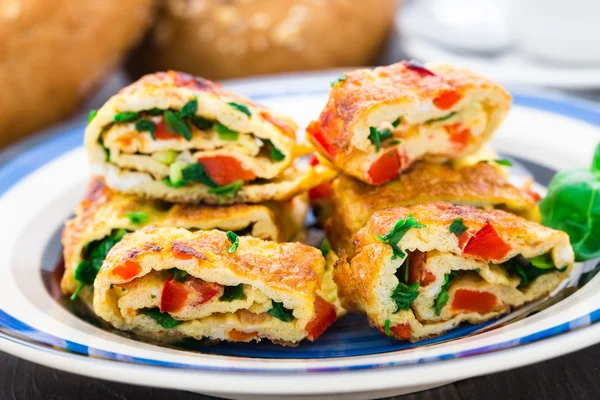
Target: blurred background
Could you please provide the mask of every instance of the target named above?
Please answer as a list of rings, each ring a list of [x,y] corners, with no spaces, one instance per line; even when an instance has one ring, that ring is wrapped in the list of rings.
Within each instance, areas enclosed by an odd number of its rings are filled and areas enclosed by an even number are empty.
[[[216,80],[222,80],[267,74],[394,63],[402,59],[439,60],[467,66],[512,87],[521,86],[544,90],[562,91],[596,100],[600,100],[600,0],[224,0],[0,0],[0,147],[69,118],[82,118],[89,108],[97,107],[122,86],[144,74],[159,70],[174,69]]]

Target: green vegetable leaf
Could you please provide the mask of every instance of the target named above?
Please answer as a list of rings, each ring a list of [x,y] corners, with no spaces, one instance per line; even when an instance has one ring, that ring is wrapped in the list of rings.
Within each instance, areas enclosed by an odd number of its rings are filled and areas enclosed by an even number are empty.
[[[285,159],[285,155],[271,143],[270,155],[272,160],[276,162],[279,162]]]
[[[229,184],[214,188],[208,189],[208,193],[217,195],[221,197],[230,198],[234,198],[244,185],[244,180],[238,180]]]
[[[207,119],[200,117],[196,115],[191,115],[191,120],[192,124],[198,128],[200,130],[206,130],[210,129],[213,125],[213,122]]]
[[[415,282],[409,286],[401,282],[399,282],[397,286],[394,290],[391,297],[395,301],[397,309],[393,312],[397,313],[401,310],[409,310],[412,303],[419,295],[418,289],[420,285],[419,282]]]
[[[392,145],[397,145],[403,143],[399,140],[394,140],[389,143]]]
[[[191,275],[187,272],[176,268],[172,268],[169,270],[172,274],[174,279],[179,282],[184,282]]]
[[[370,127],[370,133],[368,137],[371,142],[375,145],[377,151],[381,150],[381,142],[382,142],[393,137],[393,134],[389,128],[378,129],[374,127]]]
[[[395,121],[392,122],[392,126],[395,128],[399,126],[402,122],[402,117],[398,117]]]
[[[135,112],[124,112],[120,113],[117,113],[114,117],[114,123],[130,122],[135,120],[139,118],[140,114],[141,113]]]
[[[191,117],[191,116],[195,115],[197,109],[198,103],[196,96],[195,98],[191,100],[184,104],[184,105],[181,109],[180,114],[181,118]]]
[[[439,118],[432,119],[428,120],[424,123],[429,124],[430,124],[447,120],[454,116],[456,113],[457,112],[452,112],[448,114]]]
[[[347,79],[347,75],[345,74],[342,75],[330,83],[330,85],[332,88],[338,84],[343,82]]]
[[[320,251],[321,251],[323,256],[326,257],[329,252],[330,252],[331,248],[330,244],[327,239],[324,239],[320,247]]]
[[[403,258],[407,255],[398,247],[398,245],[403,236],[412,228],[420,229],[426,226],[421,224],[413,218],[412,213],[404,220],[400,220],[394,225],[393,229],[384,236],[376,235],[378,239],[392,247],[393,253],[392,259]]]
[[[389,337],[395,339],[391,333],[390,329],[391,327],[391,321],[389,320],[385,320],[384,327],[384,333]]]
[[[141,119],[135,122],[135,129],[140,132],[144,132],[145,131],[149,132],[149,133],[153,140],[157,140],[156,139],[154,135],[156,127],[156,125],[151,120],[147,119]]]
[[[170,329],[175,327],[181,324],[181,321],[174,319],[171,315],[167,313],[163,313],[157,308],[150,309],[146,309],[142,310],[142,314],[146,315],[152,318],[158,322],[162,327],[166,329]]]
[[[243,284],[239,284],[235,286],[225,286],[224,289],[223,295],[218,299],[221,301],[225,301],[230,302],[233,300],[240,300],[242,299],[244,295],[243,290]]]
[[[600,143],[596,150],[596,155],[592,164],[592,169],[585,169],[581,168],[568,171],[562,171],[556,174],[549,184],[547,196],[539,203],[543,224],[552,228],[567,232],[574,250],[578,262],[600,257],[600,174],[597,169],[600,165]]]
[[[200,182],[209,187],[213,188],[217,188],[220,186],[214,182],[207,173],[205,168],[203,164],[199,163],[194,163],[189,165],[182,169],[182,173],[183,179],[186,184],[190,182]]]
[[[229,105],[234,108],[240,111],[245,114],[249,117],[253,116],[252,115],[251,111],[245,105],[233,102],[228,102]]]
[[[447,303],[449,299],[448,289],[454,278],[459,275],[453,271],[445,275],[443,284],[440,292],[436,298],[434,304],[435,312],[437,316],[439,316],[443,308]]]
[[[226,234],[227,239],[230,241],[231,245],[228,249],[228,253],[232,253],[236,251],[239,245],[239,239],[238,235],[231,231],[227,231]]]
[[[543,255],[534,257],[530,259],[527,259],[521,256],[514,257],[503,264],[504,267],[510,272],[520,276],[521,280],[519,286],[523,286],[532,282],[540,276],[548,273],[557,271],[561,272],[565,270],[556,268],[551,259],[550,254],[545,254]]]
[[[158,108],[151,108],[153,109],[147,110],[144,112],[147,113],[147,114],[155,116],[163,114],[163,110],[162,110]]]
[[[166,123],[167,128],[170,132],[178,134],[185,138],[188,142],[192,139],[192,135],[191,130],[187,122],[183,120],[179,114],[170,110],[164,111],[164,119]]]
[[[221,140],[227,140],[234,141],[238,139],[238,132],[230,129],[218,122],[215,122],[213,129],[217,132],[218,136]]]
[[[103,239],[87,243],[83,250],[83,259],[79,264],[74,273],[74,277],[80,284],[80,286],[76,292],[71,296],[71,300],[75,300],[84,284],[93,285],[93,284],[98,273],[106,256],[113,246],[119,242],[128,231],[121,229],[116,229],[111,232],[111,234]]]
[[[97,114],[97,110],[93,109],[89,111],[88,118],[88,124],[95,118]]]
[[[456,218],[451,224],[449,229],[451,233],[453,233],[455,236],[460,237],[467,229],[468,228],[464,225],[463,218]]]
[[[536,268],[543,269],[551,269],[555,268],[555,267],[549,254],[544,254],[546,255],[542,255],[534,257],[529,260],[530,261],[532,266]]]
[[[139,211],[141,212],[125,212],[125,215],[129,218],[132,223],[137,224],[145,224],[147,223],[149,219],[148,215],[144,212]]]
[[[272,316],[282,321],[287,322],[292,322],[295,318],[293,315],[293,310],[288,309],[283,306],[283,303],[272,301],[272,308],[267,312]]]
[[[511,161],[506,159],[495,159],[493,161],[500,165],[510,167],[514,166],[513,165]]]

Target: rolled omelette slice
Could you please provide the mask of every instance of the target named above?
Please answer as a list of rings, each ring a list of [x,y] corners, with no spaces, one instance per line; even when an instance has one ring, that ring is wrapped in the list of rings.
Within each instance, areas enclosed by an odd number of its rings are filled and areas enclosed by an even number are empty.
[[[220,204],[247,202],[255,203],[270,200],[286,200],[332,177],[332,172],[321,166],[300,170],[293,165],[294,159],[306,152],[306,146],[296,144],[296,125],[291,119],[274,111],[258,105],[243,97],[225,90],[217,83],[173,71],[145,76],[123,89],[104,104],[96,113],[91,115],[85,134],[85,142],[93,174],[104,177],[108,186],[123,192],[175,202]]]
[[[442,201],[403,207],[395,207],[375,212],[366,225],[354,237],[355,255],[350,261],[342,254],[335,268],[334,275],[342,305],[348,310],[364,314],[368,317],[370,324],[391,337],[414,342],[439,335],[458,326],[462,322],[479,323],[496,317],[524,304],[547,295],[567,277],[574,261],[574,255],[567,234],[500,210],[483,210],[469,206],[456,206]]]
[[[460,158],[477,151],[491,136],[500,125],[509,110],[511,97],[503,88],[490,80],[465,69],[439,64],[428,64],[424,66],[410,62],[401,62],[390,66],[357,70],[344,74],[331,88],[328,101],[319,118],[307,127],[307,138],[322,155],[328,159],[339,169],[369,184],[381,184],[395,178],[416,160],[440,161]]]
[[[168,203],[158,200],[151,200],[117,192],[107,187],[101,178],[91,180],[88,192],[77,208],[75,217],[66,222],[62,237],[64,250],[65,270],[61,283],[63,293],[69,295],[75,293],[80,287],[82,299],[88,298],[87,293],[108,251],[128,232],[137,230],[149,224],[168,227],[178,227],[197,230],[206,230],[219,229],[276,241],[291,241],[302,231],[308,207],[308,202],[306,194],[299,195],[288,201],[273,201],[260,204],[237,204],[226,206],[175,204]]]
[[[160,342],[175,342],[186,338],[244,342],[266,339],[278,344],[293,345],[305,339],[315,341],[336,319],[335,306],[317,294],[323,282],[325,260],[318,249],[299,243],[277,243],[247,236],[238,236],[216,230],[191,232],[185,229],[169,228],[158,228],[150,226],[127,235],[109,252],[94,283],[94,307],[96,314],[118,329],[131,331]]]
[[[484,209],[502,209],[536,222],[541,221],[537,205],[540,196],[528,188],[520,189],[511,184],[503,170],[494,162],[479,162],[473,165],[459,166],[444,164],[417,162],[395,180],[379,186],[368,185],[346,175],[341,175],[333,181],[331,192],[332,215],[325,225],[328,239],[334,249],[344,249],[348,255],[352,254],[352,236],[365,225],[374,212],[390,207],[403,206],[434,201],[444,201],[459,205],[469,205]]]

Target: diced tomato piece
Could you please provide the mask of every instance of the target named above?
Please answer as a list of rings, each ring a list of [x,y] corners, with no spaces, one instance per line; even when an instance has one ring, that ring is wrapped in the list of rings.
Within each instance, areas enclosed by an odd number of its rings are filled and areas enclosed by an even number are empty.
[[[256,332],[244,332],[234,329],[233,329],[228,332],[228,338],[233,341],[240,342],[250,342],[250,341],[258,338],[258,333]]]
[[[168,130],[166,122],[165,122],[163,118],[159,123],[157,123],[155,128],[154,137],[158,140],[177,140],[182,139],[182,136],[178,134],[172,132]]]
[[[309,321],[305,328],[308,333],[307,338],[312,342],[322,335],[325,331],[337,318],[334,305],[326,301],[319,296],[316,296],[314,305],[315,313],[314,317]]]
[[[454,297],[452,303],[452,308],[456,310],[483,313],[487,313],[491,312],[495,309],[497,302],[497,298],[494,294],[483,291],[477,291],[465,289],[459,289],[454,293]]]
[[[488,223],[473,236],[469,240],[463,251],[464,254],[468,254],[488,260],[502,260],[511,249],[510,245],[503,241],[492,225]]]
[[[394,326],[389,329],[391,333],[396,339],[401,340],[406,340],[410,338],[412,331],[412,329],[409,323],[405,323],[403,324]]]
[[[316,155],[313,154],[309,162],[310,166],[314,166],[313,167],[320,164],[320,162]]]
[[[468,241],[470,237],[470,235],[467,230],[458,237],[458,246],[460,249],[464,249],[464,247]]]
[[[319,123],[313,120],[306,129],[307,132],[331,157],[336,157],[336,150],[329,141],[326,137]]]
[[[285,134],[289,136],[293,136],[295,139],[295,131],[294,127],[290,126],[287,122],[268,113],[263,111],[259,115],[264,119],[277,127],[281,131]]]
[[[332,196],[333,192],[330,182],[325,182],[309,190],[309,197],[311,201],[313,201],[330,198]]]
[[[204,281],[200,279],[195,278],[189,279],[184,283],[191,289],[191,296],[190,303],[193,305],[197,305],[206,303],[214,297],[222,293],[223,289],[222,285],[216,283]]]
[[[398,340],[406,340],[410,338],[412,331],[412,329],[409,323],[402,324],[390,327],[389,331],[391,336]],[[386,335],[384,327],[377,326],[378,330],[382,333]]]
[[[430,76],[435,76],[435,73],[434,73],[426,68],[422,65],[418,64],[418,63],[413,61],[409,61],[406,65],[406,68],[418,73],[421,77]]]
[[[384,154],[369,167],[368,174],[372,184],[380,184],[395,178],[399,175],[400,161],[398,153],[395,149]]]
[[[463,96],[455,90],[446,91],[436,97],[433,102],[437,108],[443,110],[447,110],[453,107]]]
[[[536,203],[540,201],[541,200],[541,196],[536,192],[530,189],[528,189],[524,191],[529,194],[533,199]]]
[[[253,180],[257,177],[254,172],[243,167],[240,161],[233,157],[217,155],[218,156],[205,157],[199,158],[198,162],[204,165],[207,173],[212,180],[220,186],[229,184],[238,180],[249,181]]]
[[[189,291],[185,284],[177,281],[171,276],[165,283],[161,296],[160,309],[161,312],[177,312],[186,304],[189,292]]]
[[[452,125],[446,127],[449,137],[450,142],[454,144],[459,151],[463,150],[468,146],[470,137],[471,137],[471,132],[469,128],[465,128],[460,122],[456,124]]]
[[[426,286],[436,281],[436,279],[434,274],[424,268],[427,258],[427,253],[416,250],[408,253],[409,273],[409,283],[418,282],[423,286]]]
[[[138,263],[133,261],[128,260],[124,263],[116,267],[112,271],[112,275],[116,275],[125,280],[130,279],[134,277],[139,273],[141,269]]]

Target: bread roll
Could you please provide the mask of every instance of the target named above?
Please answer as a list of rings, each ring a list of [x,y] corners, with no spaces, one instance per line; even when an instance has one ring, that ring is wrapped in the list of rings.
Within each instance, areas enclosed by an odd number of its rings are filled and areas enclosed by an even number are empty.
[[[130,60],[131,71],[137,76],[158,70],[175,69],[213,79],[219,79],[262,74],[368,64],[373,61],[387,37],[395,11],[395,0],[375,0],[367,1],[345,0],[167,0],[152,32],[143,45]]]
[[[122,1],[114,0],[90,1],[41,0],[9,0],[0,2],[0,101],[0,147],[19,138],[24,134],[39,129],[66,116],[78,106],[83,98],[123,56],[124,52],[138,39],[148,26],[153,5],[153,0],[134,0]]]

